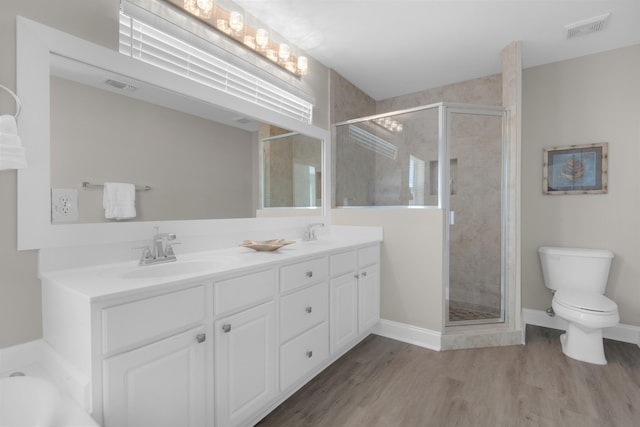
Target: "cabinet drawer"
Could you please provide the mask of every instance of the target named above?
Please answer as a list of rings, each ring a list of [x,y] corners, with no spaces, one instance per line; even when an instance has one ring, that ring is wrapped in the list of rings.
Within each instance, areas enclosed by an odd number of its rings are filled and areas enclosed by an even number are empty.
[[[280,336],[281,342],[285,342],[313,326],[328,320],[328,284],[326,281],[322,283],[296,292],[288,295],[281,298],[280,311]]]
[[[163,336],[195,324],[203,322],[205,311],[205,290],[203,286],[198,286],[192,288],[107,308],[102,310],[103,353],[111,353],[154,338]]]
[[[214,314],[217,315],[262,302],[273,297],[275,293],[276,286],[275,271],[271,269],[262,271],[237,277],[230,279],[218,282],[214,284]]]
[[[376,245],[367,247],[358,250],[358,266],[364,266],[376,263],[378,263],[380,255],[379,245]]]
[[[350,271],[354,271],[356,267],[357,258],[355,249],[349,251],[331,255],[330,260],[330,273],[332,277],[344,274]]]
[[[329,345],[328,340],[328,323],[324,322],[288,343],[281,346],[280,361],[280,380],[281,390],[285,390],[328,358],[328,349]]]
[[[280,274],[280,291],[285,292],[313,283],[317,283],[325,279],[328,274],[328,261],[326,257],[322,257],[286,266],[281,267]]]

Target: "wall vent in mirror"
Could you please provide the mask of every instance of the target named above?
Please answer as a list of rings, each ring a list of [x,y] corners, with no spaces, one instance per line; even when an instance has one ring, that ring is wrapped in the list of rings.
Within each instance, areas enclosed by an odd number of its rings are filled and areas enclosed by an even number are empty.
[[[121,90],[135,91],[137,88],[136,86],[132,85],[122,82],[111,79],[107,79],[104,83],[115,88]]]

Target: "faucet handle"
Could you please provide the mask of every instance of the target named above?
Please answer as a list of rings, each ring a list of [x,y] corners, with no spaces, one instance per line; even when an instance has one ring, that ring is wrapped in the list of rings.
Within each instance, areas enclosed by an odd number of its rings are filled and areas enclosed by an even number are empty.
[[[306,241],[312,241],[317,240],[317,235],[316,228],[319,227],[324,227],[324,223],[313,223],[307,225],[306,229],[303,234],[303,240]]]
[[[142,247],[137,247],[134,249],[142,249],[142,251],[139,262],[139,265],[143,265],[147,263],[149,260],[153,259],[152,253],[148,246],[144,246]]]
[[[174,245],[178,245],[182,243],[180,242],[176,242],[172,243],[167,243],[165,251],[165,256],[168,258],[173,257],[175,258],[176,256],[174,251],[173,248]],[[175,239],[175,234],[174,237]]]

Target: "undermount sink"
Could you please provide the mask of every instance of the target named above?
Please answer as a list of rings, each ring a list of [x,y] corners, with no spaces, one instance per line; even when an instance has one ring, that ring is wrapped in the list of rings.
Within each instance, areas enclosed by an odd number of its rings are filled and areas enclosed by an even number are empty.
[[[150,265],[137,267],[126,271],[119,276],[124,279],[131,279],[154,278],[190,274],[195,274],[214,270],[222,266],[230,264],[233,260],[224,258],[226,259],[200,260],[194,260],[180,261],[162,264]]]

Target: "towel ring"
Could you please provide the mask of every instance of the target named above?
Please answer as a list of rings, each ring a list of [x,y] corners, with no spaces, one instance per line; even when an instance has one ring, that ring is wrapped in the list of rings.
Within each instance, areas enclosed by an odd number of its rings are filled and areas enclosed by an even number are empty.
[[[15,93],[7,87],[3,85],[0,84],[0,88],[4,89],[7,92],[13,97],[16,103],[16,112],[14,115],[15,119],[16,118],[20,115],[22,107],[21,101]]]

